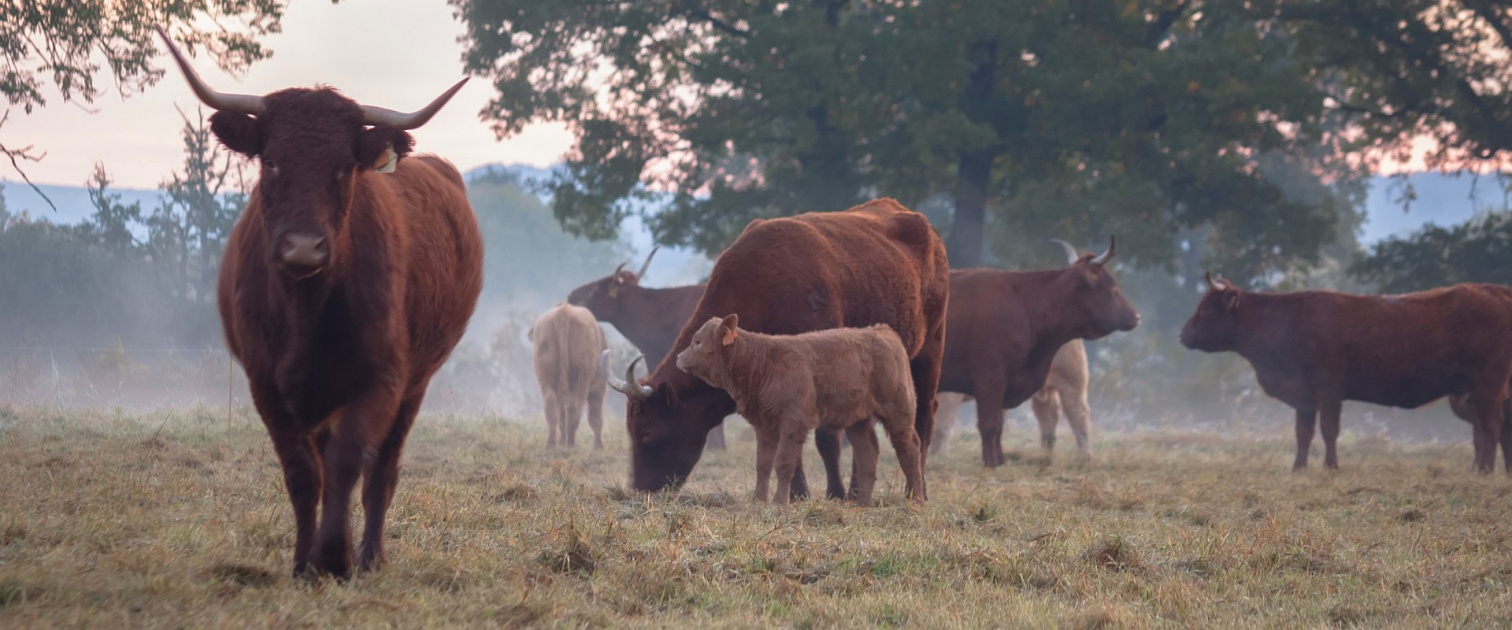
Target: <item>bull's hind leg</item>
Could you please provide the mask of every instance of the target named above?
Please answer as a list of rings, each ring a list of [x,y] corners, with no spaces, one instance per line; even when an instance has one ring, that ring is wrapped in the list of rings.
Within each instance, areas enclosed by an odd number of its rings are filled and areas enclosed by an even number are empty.
[[[584,407],[582,398],[573,393],[563,406],[563,424],[564,442],[567,447],[576,449],[576,433],[582,422]]]
[[[865,420],[846,428],[845,432],[852,446],[853,473],[850,486],[850,499],[860,506],[871,506],[877,474],[878,460],[880,450],[872,420]]]
[[[254,403],[268,431],[283,472],[285,486],[291,503],[296,529],[293,574],[298,576],[307,574],[310,570],[311,554],[315,538],[316,514],[322,488],[322,461],[311,436],[296,429],[296,423],[283,409],[283,405],[276,397],[253,388]]]
[[[1317,416],[1315,407],[1309,405],[1296,408],[1295,420],[1296,452],[1293,470],[1300,471],[1307,467],[1310,448],[1314,433]]]
[[[399,463],[405,441],[420,407],[423,393],[401,403],[393,425],[377,452],[377,456],[364,479],[362,494],[365,522],[364,534],[359,555],[359,567],[363,570],[376,570],[386,563],[384,532],[387,511],[391,505],[399,474]]]
[[[1487,388],[1471,392],[1470,402],[1476,413],[1473,423],[1473,443],[1475,451],[1475,466],[1478,473],[1488,474],[1494,470],[1498,444],[1507,445],[1503,424],[1506,422],[1501,387]]]
[[[1073,433],[1077,446],[1079,456],[1085,459],[1089,459],[1093,456],[1090,444],[1090,409],[1084,389],[1079,394],[1068,396],[1062,391],[1061,396],[1061,403],[1062,411]]]
[[[1335,399],[1321,401],[1318,407],[1320,428],[1325,447],[1325,468],[1331,470],[1338,470],[1337,441],[1340,431],[1342,400]]]
[[[977,400],[977,422],[982,444],[982,453],[984,466],[991,467],[997,467],[1003,465],[1006,461],[1002,447],[1002,436],[1004,424],[1004,410],[992,398],[978,395]]]
[[[561,424],[562,408],[557,395],[551,391],[543,391],[544,414],[548,429],[548,447],[555,447],[564,436],[559,436],[559,429]]]
[[[815,445],[825,468],[827,487],[827,498],[839,500],[846,498],[846,490],[840,470],[840,458],[841,448],[838,430],[820,428],[815,431]],[[795,500],[807,498],[808,492],[805,486],[801,494],[797,494],[798,489],[795,474],[795,493],[791,496]],[[801,461],[798,474],[801,475]]]

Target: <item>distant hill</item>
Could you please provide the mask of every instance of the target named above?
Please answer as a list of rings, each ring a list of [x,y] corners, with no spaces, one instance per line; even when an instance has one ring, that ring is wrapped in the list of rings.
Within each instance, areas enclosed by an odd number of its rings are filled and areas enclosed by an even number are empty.
[[[6,209],[13,214],[27,212],[30,216],[61,224],[71,224],[80,223],[93,214],[94,210],[89,198],[88,189],[82,186],[67,186],[43,184],[38,186],[56,206],[56,211],[24,181],[0,180],[3,189]],[[160,193],[157,189],[136,189],[111,187],[108,191],[113,194],[121,194],[121,203],[128,204],[139,202],[145,213],[158,206]]]

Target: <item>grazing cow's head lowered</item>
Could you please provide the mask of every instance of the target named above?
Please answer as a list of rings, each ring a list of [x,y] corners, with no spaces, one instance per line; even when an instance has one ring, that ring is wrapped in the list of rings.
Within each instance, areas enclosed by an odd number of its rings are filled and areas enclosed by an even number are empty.
[[[635,366],[641,359],[634,360],[626,370],[624,381],[608,375],[606,355],[600,364],[610,387],[626,395],[628,400],[627,427],[630,437],[637,443],[632,445],[632,483],[638,490],[656,491],[668,488],[675,490],[680,488],[700,459],[708,432],[714,424],[687,429],[680,419],[687,417],[711,417],[721,421],[725,412],[707,413],[693,407],[708,404],[707,399],[680,401],[673,384],[664,380],[654,388],[640,383],[635,375]]]
[[[1237,349],[1238,325],[1236,315],[1242,293],[1240,289],[1222,278],[1215,280],[1209,272],[1205,277],[1208,288],[1194,313],[1184,325],[1180,333],[1180,341],[1186,348],[1209,352],[1227,351]]]
[[[412,149],[413,139],[406,131],[424,125],[463,85],[465,78],[422,109],[409,114],[356,103],[330,88],[281,90],[264,96],[220,93],[206,86],[165,34],[158,31],[199,99],[217,112],[211,118],[211,130],[227,148],[260,161],[262,171],[254,194],[261,203],[270,262],[295,278],[307,278],[342,262],[333,258],[343,249],[332,246],[345,239],[346,215],[358,193],[356,179],[376,171],[387,172]]]
[[[623,270],[627,263],[620,264],[611,275],[578,287],[570,293],[567,300],[569,304],[587,308],[600,320],[614,319],[619,315],[621,308],[621,298],[626,288],[638,286],[639,280],[644,277],[651,261],[660,247],[655,247],[648,255],[637,273]]]
[[[1100,254],[1078,254],[1070,244],[1058,239],[1054,240],[1066,250],[1071,267],[1076,273],[1078,285],[1072,292],[1069,305],[1075,311],[1089,315],[1085,329],[1076,331],[1076,338],[1097,339],[1118,331],[1126,331],[1134,329],[1140,321],[1140,315],[1126,299],[1112,273],[1106,266],[1116,252],[1116,238],[1110,237],[1109,249]]]

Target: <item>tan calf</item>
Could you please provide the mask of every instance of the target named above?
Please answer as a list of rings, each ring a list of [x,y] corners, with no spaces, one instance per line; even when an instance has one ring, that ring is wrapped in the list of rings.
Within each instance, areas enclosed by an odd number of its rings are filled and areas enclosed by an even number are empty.
[[[1053,359],[1049,375],[1044,386],[1035,393],[1032,399],[1032,409],[1040,428],[1041,442],[1047,458],[1052,457],[1060,415],[1063,411],[1076,440],[1079,456],[1090,459],[1090,410],[1087,400],[1088,372],[1086,352],[1082,340],[1076,339],[1062,346]],[[970,396],[952,392],[940,392],[937,396],[938,401],[934,437],[930,445],[930,453],[947,454],[955,427],[955,417],[960,406]]]
[[[531,329],[530,336],[534,349],[534,366],[544,402],[544,413],[548,426],[548,446],[562,445],[575,448],[575,434],[586,405],[589,425],[594,431],[594,450],[602,450],[603,404],[606,392],[606,382],[598,376],[598,357],[607,347],[605,337],[596,320],[587,309],[560,303],[542,314]]]
[[[774,462],[777,473],[776,503],[787,504],[793,477],[808,434],[818,428],[844,429],[854,449],[851,498],[863,506],[871,503],[880,448],[872,422],[879,421],[889,436],[905,476],[907,495],[920,503],[924,498],[920,441],[913,425],[916,404],[907,352],[897,334],[885,324],[865,328],[839,328],[788,336],[768,335],[738,329],[737,315],[711,318],[695,332],[688,347],[676,356],[677,368],[729,393],[757,435],[757,501],[766,501]]]

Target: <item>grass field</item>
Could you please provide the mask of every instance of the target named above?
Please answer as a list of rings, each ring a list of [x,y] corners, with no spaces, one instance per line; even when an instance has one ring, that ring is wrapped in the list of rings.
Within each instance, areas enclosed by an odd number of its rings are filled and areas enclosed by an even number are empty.
[[[543,426],[491,418],[423,416],[410,440],[390,522],[389,567],[344,584],[290,579],[293,525],[273,453],[255,416],[203,410],[147,415],[0,409],[0,627],[651,626],[1163,627],[1512,626],[1512,481],[1500,473],[1484,478],[1471,473],[1469,445],[1407,445],[1346,432],[1341,448],[1343,472],[1292,474],[1289,430],[1235,436],[1169,431],[1097,435],[1095,464],[1077,464],[1067,453],[1047,468],[1030,457],[990,472],[979,467],[974,432],[961,432],[952,455],[929,462],[931,501],[921,509],[904,505],[896,462],[885,452],[876,509],[815,500],[786,508],[752,504],[754,446],[745,428],[732,425],[732,451],[706,454],[684,493],[645,498],[625,492],[627,460],[623,423],[610,421],[606,452],[546,450]],[[1033,453],[1029,432],[1017,418],[1007,450]],[[819,470],[811,448],[805,466]]]

